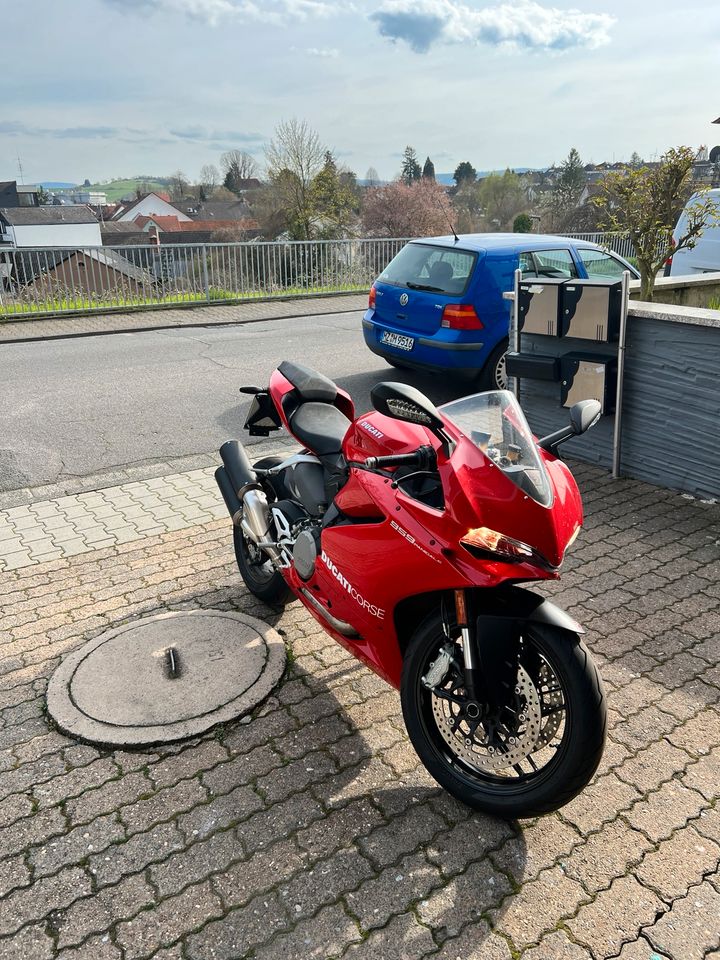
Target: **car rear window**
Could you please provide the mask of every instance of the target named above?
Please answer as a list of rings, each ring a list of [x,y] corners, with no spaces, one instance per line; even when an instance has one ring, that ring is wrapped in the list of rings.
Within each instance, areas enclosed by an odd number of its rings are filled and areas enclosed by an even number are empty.
[[[478,255],[473,252],[446,248],[435,245],[411,243],[406,245],[391,262],[379,278],[381,282],[453,296],[458,296],[465,292]]]

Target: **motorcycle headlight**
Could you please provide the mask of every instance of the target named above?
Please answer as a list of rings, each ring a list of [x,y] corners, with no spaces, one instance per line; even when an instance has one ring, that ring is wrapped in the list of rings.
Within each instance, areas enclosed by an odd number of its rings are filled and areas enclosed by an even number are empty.
[[[469,530],[467,534],[461,538],[461,544],[469,549],[474,548],[481,551],[496,554],[503,559],[521,561],[534,556],[536,552],[529,545],[486,527],[482,527]]]

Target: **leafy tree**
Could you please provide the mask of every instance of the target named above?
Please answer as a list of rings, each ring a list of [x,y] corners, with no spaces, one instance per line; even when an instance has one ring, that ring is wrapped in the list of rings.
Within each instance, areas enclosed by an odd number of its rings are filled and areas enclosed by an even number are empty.
[[[513,232],[518,233],[530,233],[532,230],[533,222],[530,216],[526,213],[520,213],[515,218],[513,222]]]
[[[449,223],[454,222],[453,212],[446,191],[433,180],[421,178],[408,185],[398,180],[383,187],[369,188],[366,192],[362,215],[365,236],[414,237],[448,233]]]
[[[279,209],[283,210],[288,231],[294,239],[312,239],[314,213],[312,188],[313,182],[322,169],[327,152],[318,135],[306,121],[294,119],[282,122],[276,127],[275,135],[265,149],[269,177],[274,191]]]
[[[694,247],[704,228],[720,221],[720,205],[701,192],[689,208],[683,234],[672,244],[674,228],[691,192],[692,173],[695,151],[685,145],[666,151],[655,168],[644,167],[608,173],[600,182],[601,193],[594,202],[605,211],[604,229],[627,231],[634,245],[637,262],[641,275],[641,300],[652,301],[656,274],[664,264],[672,245],[675,251]]]
[[[513,217],[527,205],[527,193],[519,176],[507,168],[503,174],[491,174],[481,182],[479,196],[487,221],[498,229],[504,229]]]
[[[484,226],[483,208],[480,197],[481,183],[467,179],[461,182],[460,186],[455,188],[452,202],[456,218],[456,229],[461,233],[479,232]]]
[[[551,229],[557,229],[570,220],[579,203],[582,193],[587,181],[587,175],[579,153],[575,148],[571,148],[567,157],[561,164],[559,168],[554,168],[554,185],[552,190],[545,195],[544,202]]]
[[[435,169],[433,163],[428,156],[423,167],[422,172],[422,176],[423,178],[435,180]]]
[[[406,146],[404,153],[400,179],[405,185],[409,185],[420,179],[422,173],[415,150],[410,146]]]
[[[629,162],[631,167],[636,169],[642,166],[644,162],[641,156],[635,151],[632,154]]]
[[[39,185],[36,188],[38,200],[39,205],[45,205],[51,203],[51,195],[43,186]]]
[[[223,153],[220,158],[220,165],[224,175],[223,186],[237,195],[242,190],[244,181],[257,176],[258,170],[257,161],[247,152],[234,149]]]
[[[308,197],[310,214],[313,222],[313,230],[316,235],[326,239],[336,236],[344,230],[354,217],[356,203],[356,197],[350,185],[355,180],[355,176],[349,170],[339,174],[334,157],[330,151],[326,151],[324,166],[312,181]]]
[[[477,172],[476,170],[469,161],[462,161],[456,168],[453,177],[458,188],[467,182],[474,182],[477,178]]]

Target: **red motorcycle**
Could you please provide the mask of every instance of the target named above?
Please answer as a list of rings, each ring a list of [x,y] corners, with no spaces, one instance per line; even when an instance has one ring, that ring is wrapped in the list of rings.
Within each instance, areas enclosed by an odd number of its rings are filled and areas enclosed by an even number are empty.
[[[271,376],[269,388],[242,387],[253,399],[245,428],[259,437],[283,426],[303,445],[300,452],[251,464],[240,442],[231,439],[219,450],[224,464],[214,474],[233,521],[236,559],[245,584],[254,595],[276,605],[297,597],[330,635],[400,691],[408,736],[429,772],[446,789],[469,806],[503,817],[530,817],[559,808],[586,786],[600,762],[605,737],[606,707],[601,679],[581,638],[582,628],[562,610],[518,584],[556,578],[565,553],[581,529],[582,503],[574,478],[558,456],[558,445],[596,423],[601,406],[590,399],[571,408],[570,425],[536,442],[515,397],[507,391],[482,392],[436,408],[420,391],[401,383],[379,383],[370,393],[375,412],[356,418],[351,397],[322,374],[285,360]]]

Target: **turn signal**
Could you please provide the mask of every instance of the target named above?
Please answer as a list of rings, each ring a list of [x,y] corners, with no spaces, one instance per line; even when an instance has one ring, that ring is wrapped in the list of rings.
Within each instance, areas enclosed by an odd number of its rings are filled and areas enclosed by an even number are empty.
[[[461,544],[468,548],[474,548],[498,554],[507,559],[522,560],[528,557],[532,557],[534,553],[533,548],[522,542],[506,536],[487,527],[482,527],[469,530],[467,534],[461,538]]]
[[[447,304],[444,309],[442,315],[441,326],[444,328],[464,330],[473,329],[483,329],[483,325],[474,308],[471,304]]]
[[[370,289],[369,294],[369,298],[368,305],[369,309],[376,310],[376,287],[374,283]]]

